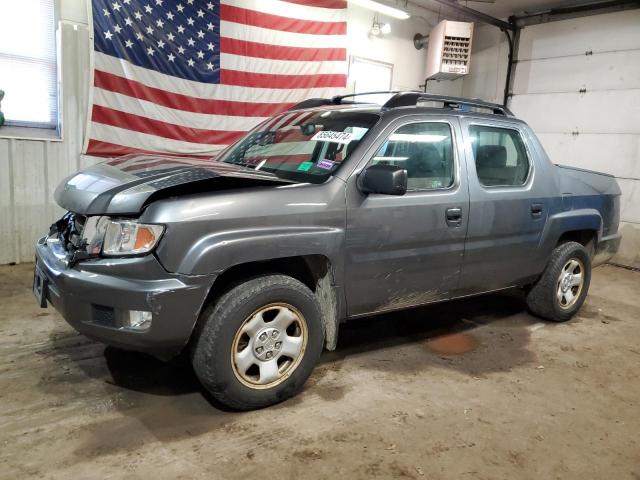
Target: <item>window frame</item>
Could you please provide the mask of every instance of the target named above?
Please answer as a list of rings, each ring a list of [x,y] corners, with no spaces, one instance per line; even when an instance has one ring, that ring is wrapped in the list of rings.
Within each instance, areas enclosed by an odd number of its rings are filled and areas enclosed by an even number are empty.
[[[365,93],[369,90],[359,91],[357,79],[353,78],[353,69],[355,63],[360,63],[372,65],[385,68],[390,72],[388,86],[386,87],[387,91],[392,89],[394,74],[394,64],[370,58],[354,55],[350,55],[349,59],[347,77],[349,82],[352,82],[353,93]]]
[[[61,8],[61,0],[53,0],[54,48],[56,54],[55,59],[56,105],[56,117],[54,126],[43,126],[43,124],[36,122],[23,122],[13,123],[13,121],[6,119],[4,124],[0,129],[0,138],[7,139],[49,141],[58,142],[64,140],[63,135],[63,86],[62,63],[62,21],[60,16]]]
[[[420,193],[431,192],[440,192],[452,190],[458,187],[460,178],[459,167],[458,146],[455,128],[453,124],[450,120],[446,119],[428,120],[430,119],[413,119],[409,121],[403,122],[393,128],[388,134],[384,134],[384,138],[380,143],[373,151],[361,171],[367,168],[371,165],[376,154],[382,145],[398,130],[404,126],[419,123],[444,123],[448,125],[451,135],[453,159],[452,173],[453,179],[450,185],[446,187],[430,188],[415,188],[407,189],[407,193],[422,192]]]
[[[523,183],[519,185],[486,185],[481,182],[477,171],[476,158],[472,145],[469,145],[469,150],[471,154],[476,181],[480,187],[486,190],[507,189],[511,190],[518,189],[524,189],[528,188],[532,180],[534,171],[534,167],[530,148],[521,129],[517,125],[500,123],[484,122],[472,121],[466,124],[466,133],[471,144],[471,127],[476,126],[495,128],[499,128],[505,130],[510,130],[516,132],[524,146],[526,156],[528,164],[527,174]]]

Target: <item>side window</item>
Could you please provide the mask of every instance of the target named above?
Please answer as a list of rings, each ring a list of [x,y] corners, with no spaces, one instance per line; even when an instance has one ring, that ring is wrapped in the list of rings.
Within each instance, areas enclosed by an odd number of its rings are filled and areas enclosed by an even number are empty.
[[[452,186],[454,179],[453,143],[451,130],[449,124],[441,122],[421,122],[408,124],[398,128],[379,149],[372,160],[372,164],[392,164],[406,169],[408,173],[408,190],[436,189]]]
[[[518,131],[513,129],[478,125],[473,125],[469,128],[478,179],[483,186],[520,186],[526,182],[529,170],[529,161],[523,141]]]

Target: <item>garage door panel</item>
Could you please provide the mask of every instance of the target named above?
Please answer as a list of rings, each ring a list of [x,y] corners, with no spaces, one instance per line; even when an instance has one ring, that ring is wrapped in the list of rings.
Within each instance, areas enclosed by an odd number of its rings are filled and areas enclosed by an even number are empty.
[[[548,134],[539,134],[538,137],[548,155],[553,163],[561,164],[603,172],[619,177],[623,177],[640,179],[640,135],[594,134],[581,134],[577,136],[566,134],[550,133]]]
[[[515,95],[512,99],[510,106],[516,115],[528,122],[537,133],[570,133],[576,131],[580,133],[609,133],[640,134],[640,89],[633,90],[605,91],[594,91],[583,94],[577,93]]]
[[[519,45],[518,58],[522,60],[585,54],[586,51],[600,52],[615,51],[623,49],[640,49],[640,10],[629,10],[605,15],[597,15],[556,22],[551,22],[524,28],[521,33]]]
[[[604,53],[595,55],[548,59],[544,60],[519,62],[515,70],[514,83],[514,94],[566,92],[578,92],[582,87],[589,91],[598,90],[631,89],[640,87],[640,50],[635,50]]]
[[[629,222],[633,223],[640,224],[640,180],[617,179],[622,192],[621,203],[621,221]]]

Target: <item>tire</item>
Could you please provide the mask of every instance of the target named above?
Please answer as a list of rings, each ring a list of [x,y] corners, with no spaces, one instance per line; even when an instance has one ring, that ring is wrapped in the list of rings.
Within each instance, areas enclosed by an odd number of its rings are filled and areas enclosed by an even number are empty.
[[[197,377],[216,402],[235,410],[250,410],[275,404],[293,396],[300,391],[318,361],[323,348],[324,339],[320,306],[311,290],[296,279],[282,275],[267,275],[254,278],[234,287],[221,296],[218,301],[204,309],[199,320],[200,326],[192,346],[192,364]]]
[[[586,298],[590,284],[591,272],[591,259],[584,246],[576,242],[568,242],[559,245],[553,250],[550,260],[542,275],[528,292],[526,299],[527,304],[532,313],[548,320],[556,322],[561,322],[569,320],[580,309]],[[573,275],[568,277],[569,272]],[[577,274],[581,275],[579,280]]]

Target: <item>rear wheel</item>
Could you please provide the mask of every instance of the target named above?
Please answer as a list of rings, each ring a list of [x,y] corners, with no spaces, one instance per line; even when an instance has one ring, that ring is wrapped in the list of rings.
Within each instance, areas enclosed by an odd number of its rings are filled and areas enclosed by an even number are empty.
[[[552,253],[550,261],[542,275],[527,294],[527,305],[534,314],[549,320],[559,322],[569,320],[580,308],[585,301],[590,283],[591,271],[591,264],[590,257],[583,245],[576,242],[567,242],[556,247]]]
[[[228,291],[213,305],[204,310],[200,319],[203,323],[193,346],[192,359],[196,375],[215,400],[231,408],[242,410],[258,408],[273,404],[295,395],[302,387],[313,369],[322,351],[323,335],[320,308],[312,292],[298,280],[282,275],[267,275],[250,280]]]

